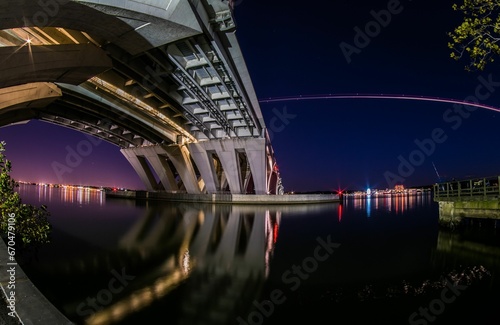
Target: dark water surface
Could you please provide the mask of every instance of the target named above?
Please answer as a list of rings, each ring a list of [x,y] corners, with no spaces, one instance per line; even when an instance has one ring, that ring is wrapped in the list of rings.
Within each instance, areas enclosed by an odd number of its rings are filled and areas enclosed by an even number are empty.
[[[500,253],[500,236],[495,223],[483,221],[452,231],[438,228],[438,207],[430,194],[363,199],[345,198],[342,203],[288,206],[256,206],[142,202],[105,198],[102,192],[93,190],[53,188],[21,185],[19,191],[25,203],[48,205],[53,226],[52,243],[18,257],[23,268],[44,295],[72,321],[78,324],[281,324],[285,322],[332,324],[498,324]]]

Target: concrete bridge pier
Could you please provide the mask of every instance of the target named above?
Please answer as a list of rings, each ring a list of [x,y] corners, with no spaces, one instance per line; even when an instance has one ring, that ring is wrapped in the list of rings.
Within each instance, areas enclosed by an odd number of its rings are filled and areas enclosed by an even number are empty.
[[[189,152],[185,146],[175,145],[153,145],[151,146],[121,149],[122,153],[132,166],[143,182],[148,191],[156,191],[160,190],[173,191],[184,191],[194,194],[201,194],[200,185],[194,168],[189,157]],[[179,179],[176,179],[172,166],[176,170]],[[153,171],[159,177],[159,184],[156,180]],[[170,159],[171,165],[168,162]]]
[[[231,194],[278,194],[279,183],[280,179],[266,140],[261,138],[245,138],[243,139],[230,139],[203,141],[181,145],[155,145],[121,149],[122,153],[131,164],[145,185],[148,191],[180,191],[195,194],[205,193],[212,194],[229,190]]]
[[[147,165],[146,160],[144,156],[138,154],[137,149],[139,148],[132,148],[128,149],[120,149],[121,152],[129,162],[136,172],[145,186],[147,191],[154,191],[158,190],[158,185],[153,174],[150,169]]]
[[[219,190],[223,190],[226,181],[232,194],[245,194],[251,192],[257,194],[265,194],[268,192],[266,176],[267,175],[266,164],[266,139],[246,138],[244,139],[235,139],[213,140],[189,144],[190,153],[200,172],[201,176],[205,182],[208,193],[215,193]],[[223,173],[217,173],[217,163],[220,163]]]

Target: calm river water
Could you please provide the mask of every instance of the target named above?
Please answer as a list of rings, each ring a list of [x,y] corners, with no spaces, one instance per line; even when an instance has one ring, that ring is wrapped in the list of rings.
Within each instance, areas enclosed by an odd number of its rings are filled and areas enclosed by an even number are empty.
[[[79,324],[280,324],[284,322],[334,324],[499,324],[500,235],[494,223],[476,221],[466,227],[453,231],[438,228],[438,207],[430,194],[363,199],[345,198],[342,203],[287,206],[214,205],[135,201],[105,198],[103,192],[92,190],[55,188],[21,185],[19,191],[25,203],[48,205],[53,230],[52,243],[18,257],[23,268],[43,294],[72,321]]]

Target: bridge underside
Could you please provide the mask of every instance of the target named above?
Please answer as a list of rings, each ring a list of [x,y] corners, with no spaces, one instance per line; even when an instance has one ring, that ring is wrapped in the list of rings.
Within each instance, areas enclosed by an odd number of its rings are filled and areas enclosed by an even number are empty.
[[[27,0],[23,1],[7,1],[0,12],[0,127],[37,119],[74,129],[98,137],[118,146],[143,181],[148,190],[196,193],[280,193],[282,189],[274,155],[251,81],[234,33],[231,2],[216,0],[129,1],[103,0],[49,0],[45,1]]]

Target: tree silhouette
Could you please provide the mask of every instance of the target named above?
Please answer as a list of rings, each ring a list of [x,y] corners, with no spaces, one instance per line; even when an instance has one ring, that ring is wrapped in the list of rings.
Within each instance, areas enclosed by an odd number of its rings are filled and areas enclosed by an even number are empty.
[[[2,141],[0,144],[0,208],[1,214],[0,227],[0,231],[4,237],[14,241],[16,245],[25,246],[29,244],[41,244],[50,242],[51,225],[48,220],[49,213],[46,206],[36,207],[32,205],[22,203],[20,196],[14,189],[20,185],[10,176],[11,168],[11,163],[4,155],[6,143]]]
[[[449,34],[451,40],[448,44],[448,48],[452,49],[451,56],[454,60],[459,60],[466,56],[470,57],[470,62],[465,66],[466,70],[484,70],[485,66],[494,61],[495,57],[500,53],[500,47],[498,43],[500,40],[500,1],[488,0],[464,0],[462,5],[453,4],[453,10],[462,12],[464,16],[462,23],[451,32]]]

